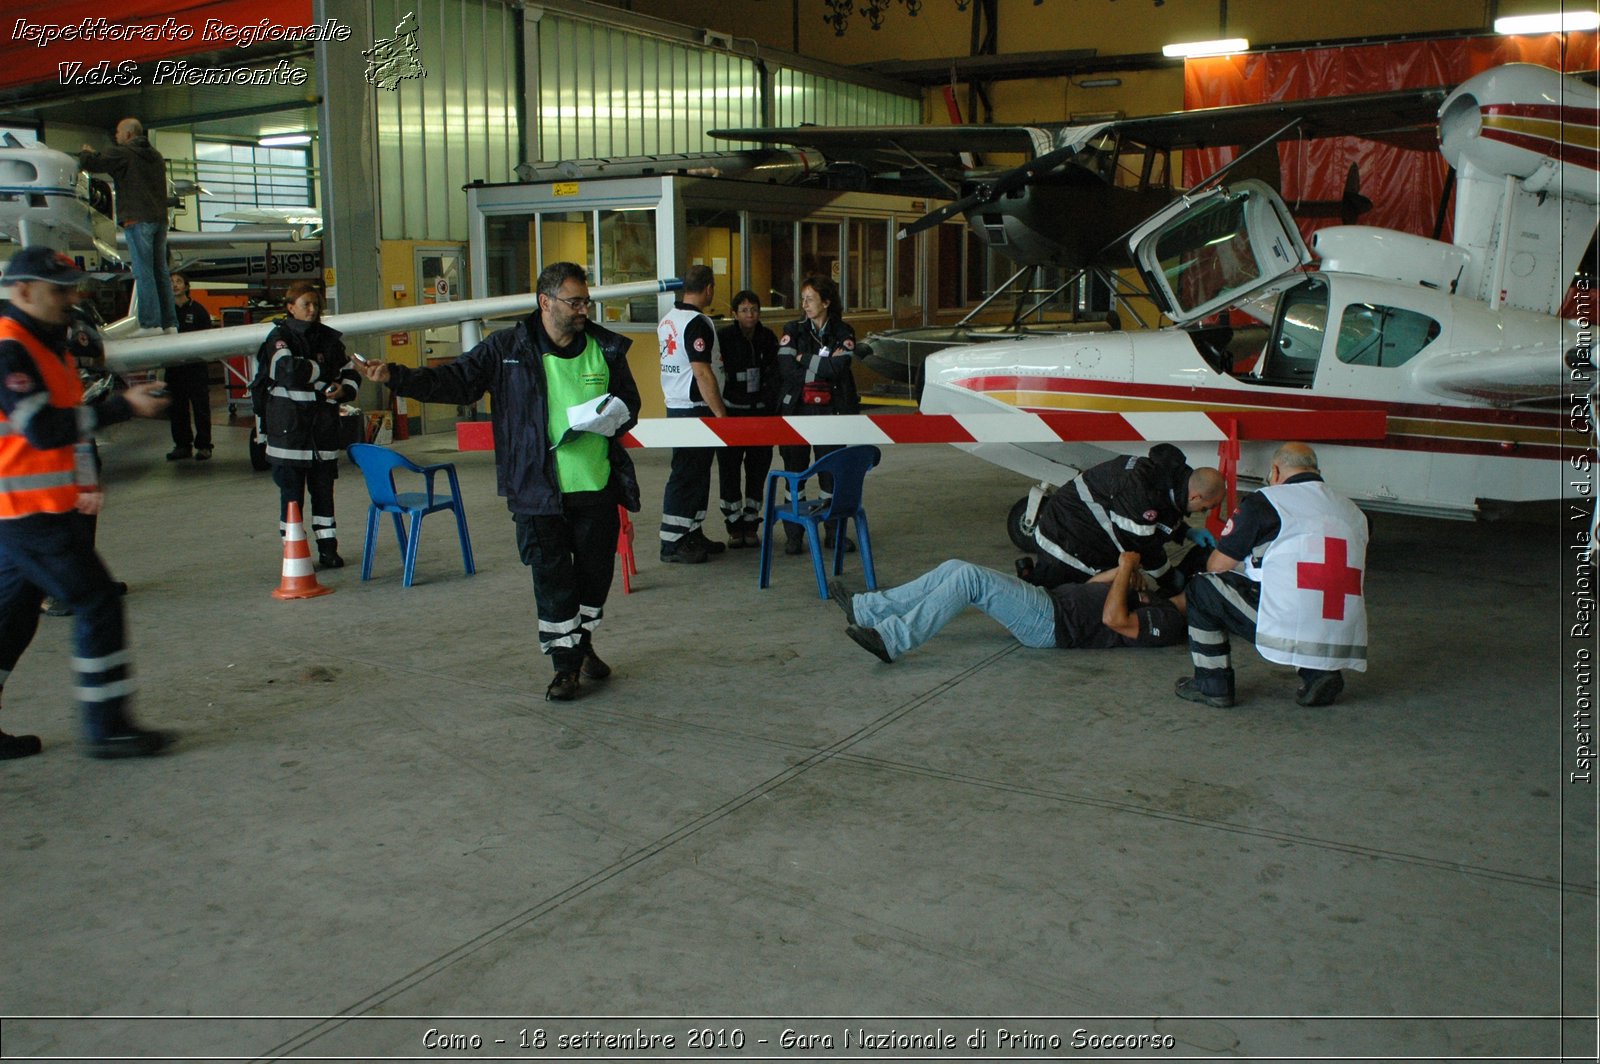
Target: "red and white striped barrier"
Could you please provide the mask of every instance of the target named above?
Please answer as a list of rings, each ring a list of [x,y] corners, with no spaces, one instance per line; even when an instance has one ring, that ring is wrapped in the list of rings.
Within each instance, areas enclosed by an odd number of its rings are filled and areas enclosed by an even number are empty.
[[[650,448],[789,445],[1033,443],[1112,441],[1224,442],[1230,439],[1377,440],[1386,435],[1386,414],[1381,410],[1347,410],[1343,411],[1229,411],[1225,412],[1029,413],[837,415],[824,416],[643,419],[623,439],[624,446]],[[459,422],[457,428],[459,450],[493,450],[490,422]]]

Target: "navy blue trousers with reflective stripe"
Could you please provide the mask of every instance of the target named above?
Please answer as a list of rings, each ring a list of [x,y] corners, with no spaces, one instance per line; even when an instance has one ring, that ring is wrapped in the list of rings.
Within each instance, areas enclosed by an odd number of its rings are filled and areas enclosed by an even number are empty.
[[[0,686],[15,667],[31,641],[40,622],[40,603],[46,594],[73,608],[73,666],[86,739],[95,740],[123,721],[132,682],[126,646],[123,605],[111,577],[93,547],[94,521],[78,513],[33,515],[0,521]]]
[[[613,578],[620,519],[614,502],[592,506],[572,507],[561,515],[513,514],[521,560],[531,568],[537,610],[540,650],[551,657],[555,673],[578,671],[584,652],[601,620]]]
[[[702,527],[710,493],[712,466],[719,448],[709,447],[673,447],[669,476],[664,489],[660,537],[663,548],[675,549],[682,536]],[[709,407],[689,410],[668,408],[668,418],[710,417]]]
[[[1198,574],[1185,588],[1189,643],[1196,684],[1206,695],[1234,695],[1234,672],[1231,664],[1230,633],[1255,641],[1260,592],[1260,585],[1238,572]],[[1320,670],[1300,667],[1297,671],[1304,684],[1325,673]]]

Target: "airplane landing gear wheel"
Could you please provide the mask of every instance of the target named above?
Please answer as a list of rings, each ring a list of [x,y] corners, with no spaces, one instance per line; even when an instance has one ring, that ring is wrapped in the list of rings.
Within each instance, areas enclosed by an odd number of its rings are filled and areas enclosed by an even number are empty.
[[[1011,508],[1006,521],[1006,529],[1011,542],[1020,550],[1032,552],[1038,548],[1033,536],[1034,523],[1024,521],[1029,502],[1029,496],[1024,496]]]

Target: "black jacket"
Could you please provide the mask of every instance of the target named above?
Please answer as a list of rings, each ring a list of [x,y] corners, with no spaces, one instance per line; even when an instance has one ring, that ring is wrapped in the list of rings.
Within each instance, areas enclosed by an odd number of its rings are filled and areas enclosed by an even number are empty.
[[[167,171],[164,157],[153,148],[146,137],[138,136],[125,145],[115,144],[103,152],[83,151],[79,154],[80,167],[87,172],[110,174],[115,179],[118,221],[122,224],[133,222],[158,222],[166,225],[168,214]]]
[[[722,399],[732,413],[747,415],[769,415],[775,413],[778,388],[777,367],[778,340],[771,330],[759,323],[748,341],[736,321],[718,330],[718,345],[722,355],[725,374],[725,383]],[[755,369],[756,388],[750,388],[751,369]]]
[[[1144,570],[1159,577],[1168,566],[1164,545],[1182,538],[1185,528],[1190,470],[1181,451],[1170,444],[1157,444],[1148,457],[1121,456],[1090,468],[1052,495],[1040,511],[1035,539],[1051,541],[1098,572],[1116,568],[1121,550],[1138,551]],[[1079,489],[1080,483],[1113,525],[1115,540],[1089,503],[1085,502]]]
[[[254,411],[262,418],[268,461],[281,465],[308,466],[314,461],[337,461],[342,448],[339,430],[339,404],[356,396],[360,378],[348,358],[339,332],[319,322],[303,330],[292,329],[286,322],[279,322],[259,349],[251,392]],[[332,398],[327,395],[327,389],[336,384],[341,386]]]
[[[423,401],[467,405],[488,393],[493,395],[492,423],[496,454],[498,491],[514,514],[553,515],[562,513],[562,498],[557,477],[555,455],[548,442],[548,400],[542,356],[553,349],[536,312],[514,327],[497,332],[451,363],[427,370],[390,364],[390,387],[399,395]],[[585,333],[597,341],[610,371],[610,393],[625,403],[631,417],[610,441],[611,482],[608,487],[617,502],[636,513],[641,505],[633,463],[617,438],[635,424],[642,403],[626,359],[631,340],[590,322]]]
[[[859,398],[853,378],[852,363],[855,341],[854,329],[840,318],[830,318],[819,332],[807,318],[786,325],[779,343],[778,360],[780,381],[779,412],[784,415],[807,414],[854,414],[859,412]],[[814,379],[832,386],[832,406],[807,406],[802,400],[804,383],[814,370]],[[827,350],[827,356],[820,355],[823,349]]]

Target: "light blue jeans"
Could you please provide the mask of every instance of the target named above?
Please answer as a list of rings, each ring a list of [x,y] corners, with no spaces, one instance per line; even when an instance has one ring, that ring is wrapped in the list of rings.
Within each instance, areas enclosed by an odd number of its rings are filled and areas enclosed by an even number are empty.
[[[1052,600],[1046,591],[994,570],[952,558],[910,583],[882,591],[866,591],[853,596],[851,605],[858,624],[874,628],[879,633],[891,657],[897,657],[929,640],[968,606],[975,607],[1008,629],[1019,642],[1031,648],[1050,648],[1056,645],[1055,613]]]
[[[136,222],[125,227],[135,285],[137,317],[141,328],[177,328],[176,308],[172,293],[167,254],[167,226],[153,222]]]

